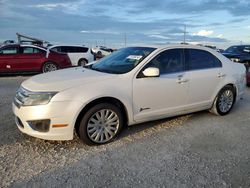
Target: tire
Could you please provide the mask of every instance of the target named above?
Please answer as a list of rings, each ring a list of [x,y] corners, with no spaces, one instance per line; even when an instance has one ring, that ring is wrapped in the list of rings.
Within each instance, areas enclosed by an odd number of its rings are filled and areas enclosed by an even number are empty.
[[[42,71],[43,73],[52,72],[53,71],[58,70],[58,67],[55,63],[51,62],[46,62],[43,64]]]
[[[80,59],[78,62],[78,66],[85,66],[88,62],[88,61],[84,59]]]
[[[100,58],[102,57],[102,52],[100,51],[97,52],[97,57]]]
[[[213,107],[209,111],[217,115],[222,116],[223,116],[229,113],[233,107],[234,103],[235,103],[236,93],[233,87],[228,85],[221,89],[216,98],[214,102]]]
[[[105,144],[111,142],[120,132],[124,124],[123,117],[122,113],[118,107],[112,104],[108,103],[100,103],[90,108],[84,115],[80,123],[79,129],[78,130],[78,134],[81,140],[88,145],[94,145]]]

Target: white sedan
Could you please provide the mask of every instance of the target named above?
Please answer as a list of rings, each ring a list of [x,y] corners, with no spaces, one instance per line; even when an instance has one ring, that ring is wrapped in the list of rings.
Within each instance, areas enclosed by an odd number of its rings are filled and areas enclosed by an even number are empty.
[[[114,50],[101,46],[97,46],[94,48],[92,48],[92,52],[96,54],[99,58],[105,56],[106,56],[112,53],[113,51]]]
[[[246,70],[244,65],[234,63],[212,49],[188,45],[173,45],[162,47],[130,47],[124,48],[97,62],[87,67],[78,67],[35,76],[23,82],[17,92],[13,104],[13,108],[17,126],[23,133],[43,139],[54,140],[73,140],[74,130],[86,144],[104,144],[114,139],[119,133],[125,124],[130,125],[139,123],[202,110],[209,110],[215,114],[222,116],[228,114],[237,100],[243,95],[246,83]]]

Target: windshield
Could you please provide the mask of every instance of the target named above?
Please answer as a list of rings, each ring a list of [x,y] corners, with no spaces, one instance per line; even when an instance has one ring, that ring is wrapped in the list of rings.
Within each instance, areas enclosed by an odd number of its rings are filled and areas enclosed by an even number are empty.
[[[156,49],[155,48],[143,47],[129,47],[127,48],[123,48],[100,60],[96,63],[92,65],[91,66],[90,68],[97,71],[115,74],[121,74],[126,73],[130,71],[135,67],[152,52]]]
[[[231,46],[233,47],[229,47],[225,52],[230,53],[249,53],[250,51],[250,46]]]

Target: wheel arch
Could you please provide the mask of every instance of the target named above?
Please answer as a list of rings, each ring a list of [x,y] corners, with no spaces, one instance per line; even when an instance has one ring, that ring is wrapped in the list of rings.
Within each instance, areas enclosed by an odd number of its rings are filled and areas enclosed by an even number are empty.
[[[231,86],[234,90],[235,93],[234,100],[235,101],[237,97],[238,91],[237,86],[233,83],[227,83],[227,84],[220,88],[217,92],[215,97],[214,98],[213,103],[214,103],[219,93],[223,88],[227,86]]]
[[[114,105],[120,108],[122,113],[124,116],[124,124],[127,125],[128,121],[128,112],[125,106],[119,99],[112,97],[100,97],[102,98],[98,98],[90,102],[84,107],[83,108],[78,114],[74,125],[76,131],[76,133],[80,125],[81,120],[85,113],[92,107],[98,104],[103,103],[109,103]]]
[[[78,66],[80,66],[80,61],[83,60],[85,60],[88,64],[88,60],[84,57],[83,57],[79,59],[77,63],[78,63]]]
[[[234,90],[235,93],[234,100],[236,99],[238,94],[238,90],[236,85],[232,83],[230,83],[226,85],[227,86],[231,86]],[[224,86],[224,87],[225,87],[225,86]]]

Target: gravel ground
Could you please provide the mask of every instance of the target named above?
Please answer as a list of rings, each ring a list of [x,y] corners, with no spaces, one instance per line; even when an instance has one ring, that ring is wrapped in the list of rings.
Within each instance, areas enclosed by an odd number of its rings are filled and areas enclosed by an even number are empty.
[[[244,99],[238,103],[229,115],[222,117],[215,116],[207,112],[203,112],[147,123],[126,128],[115,142],[102,146],[90,147],[83,144],[76,136],[74,140],[65,142],[45,141],[27,136],[19,132],[15,125],[13,115],[11,111],[11,101],[19,84],[29,77],[1,77],[0,82],[0,187],[58,187],[62,186],[73,187],[250,187],[250,88],[247,89]]]

